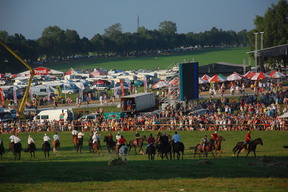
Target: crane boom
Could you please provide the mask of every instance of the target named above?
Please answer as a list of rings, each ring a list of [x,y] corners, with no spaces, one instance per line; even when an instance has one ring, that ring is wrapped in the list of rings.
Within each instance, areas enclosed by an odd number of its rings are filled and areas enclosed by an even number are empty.
[[[20,118],[22,118],[24,117],[23,113],[24,107],[25,109],[25,104],[28,96],[31,84],[32,84],[33,78],[35,74],[34,70],[22,59],[12,50],[5,44],[4,43],[0,41],[0,44],[5,47],[6,51],[7,50],[13,55],[23,64],[30,70],[30,77],[24,94],[19,107],[17,111],[17,114],[18,112]]]

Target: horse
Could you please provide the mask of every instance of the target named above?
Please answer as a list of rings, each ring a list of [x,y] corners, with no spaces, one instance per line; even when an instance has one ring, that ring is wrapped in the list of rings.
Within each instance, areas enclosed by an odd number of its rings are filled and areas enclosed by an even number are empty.
[[[32,154],[35,159],[35,155],[36,147],[34,142],[30,142],[32,143],[28,144],[28,146],[26,150],[24,151],[26,152],[30,152],[30,155],[32,159]]]
[[[106,136],[105,135],[103,142],[106,142],[106,147],[108,151],[108,153],[112,153],[110,152],[115,151],[116,146],[116,142],[112,140],[114,139],[113,138]]]
[[[210,151],[215,159],[215,155],[214,155],[212,147],[213,147],[213,142],[211,139],[209,142],[204,145],[204,146],[203,148],[203,144],[197,144],[194,150],[194,158],[197,152],[198,153],[199,151],[199,158],[200,158],[202,153],[204,152],[207,160],[208,154]]]
[[[156,152],[156,148],[153,144],[149,144],[146,149],[146,154],[148,154],[148,160],[154,160]]]
[[[174,143],[174,140],[172,140],[171,139],[170,144],[172,148],[174,161],[175,159],[175,152],[177,155],[177,160],[179,160],[182,153],[182,161],[183,159],[184,153],[184,149],[185,147],[183,143],[181,142]]]
[[[256,149],[258,143],[259,144],[263,145],[262,139],[260,138],[258,138],[252,141],[251,142],[248,146],[248,148],[245,148],[244,143],[245,142],[238,142],[234,148],[233,149],[233,157],[238,150],[237,156],[238,158],[240,151],[241,153],[242,149],[248,150],[248,153],[247,153],[245,158],[247,158],[247,157],[252,150],[254,153],[255,158],[256,156],[256,151],[255,153]]]
[[[81,154],[83,143],[83,138],[77,138],[76,145],[76,150],[77,154],[79,151]]]
[[[13,146],[13,151],[15,160],[20,160],[21,158],[22,145],[19,141],[19,143],[14,143]]]
[[[133,140],[130,140],[128,147],[129,145],[129,152],[130,152],[132,147],[134,147],[135,153],[136,154],[137,154],[136,149],[138,146],[139,148],[139,154],[141,151],[144,155],[143,151],[142,146],[143,148],[143,144],[146,139],[146,136],[142,136],[144,137],[138,138],[138,142],[137,143],[137,139]]]
[[[72,135],[72,139],[75,150],[77,146],[77,135]]]
[[[101,147],[99,142],[94,142],[96,143],[92,143],[92,152],[94,153],[98,153],[98,154],[100,157]]]
[[[169,142],[169,137],[165,135],[164,135],[157,137],[157,143],[156,147],[159,153],[162,160],[165,156],[167,160],[169,160],[168,153],[170,153],[170,160],[172,159],[172,155],[171,150],[172,150],[171,146]]]
[[[58,140],[54,140],[53,143],[53,152],[56,153],[57,153],[60,148],[60,141]]]
[[[126,145],[122,145],[119,150],[119,157],[122,157],[120,158],[124,157],[124,161],[127,161],[127,159],[128,147]]]
[[[220,151],[221,155],[219,156],[222,156],[222,152],[223,154],[221,147],[221,142],[226,140],[225,139],[225,138],[221,136],[220,135],[214,144],[213,149],[215,152],[216,158],[217,156],[217,151]]]
[[[44,153],[45,159],[47,155],[49,158],[50,144],[48,141],[45,141],[42,145],[42,149]]]
[[[0,139],[0,157],[2,161],[2,157],[5,152],[5,149],[2,141]]]

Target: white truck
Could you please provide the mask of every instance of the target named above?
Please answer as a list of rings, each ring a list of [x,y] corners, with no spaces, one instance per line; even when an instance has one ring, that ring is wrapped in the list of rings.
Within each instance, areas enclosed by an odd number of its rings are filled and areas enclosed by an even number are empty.
[[[55,121],[53,120],[59,121],[61,120],[66,121],[70,121],[74,119],[74,115],[72,109],[54,109],[50,110],[44,110],[38,113],[40,114],[37,115],[37,119],[41,121],[39,122],[48,121]]]
[[[121,97],[121,107],[123,112],[130,112],[134,111],[136,112],[147,111],[155,108],[155,96],[153,92],[149,92],[147,93],[140,93],[124,96]]]
[[[50,92],[50,94],[53,95],[54,93],[54,89],[53,89],[49,86],[43,85],[40,85],[31,87],[30,88],[32,95],[43,96],[48,96],[49,94],[49,90]]]

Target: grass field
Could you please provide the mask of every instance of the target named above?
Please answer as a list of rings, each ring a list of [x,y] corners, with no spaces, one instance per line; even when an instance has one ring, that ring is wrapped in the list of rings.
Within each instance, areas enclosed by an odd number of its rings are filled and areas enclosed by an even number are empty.
[[[199,65],[205,65],[216,62],[228,62],[238,64],[243,64],[243,59],[246,59],[248,65],[248,54],[245,53],[250,50],[248,48],[225,48],[221,49],[213,49],[197,50],[189,52],[181,53],[170,55],[165,55],[154,57],[155,56],[143,57],[129,57],[113,58],[90,60],[78,61],[74,61],[62,63],[48,64],[44,66],[57,70],[64,71],[64,72],[68,71],[71,67],[75,69],[88,69],[94,68],[115,69],[130,70],[143,69],[167,69],[171,65],[179,63],[183,63],[185,61],[191,61],[193,60],[199,62]],[[251,59],[252,63],[253,65],[253,59]]]
[[[0,191],[94,191],[287,191],[288,183],[288,150],[283,148],[283,145],[288,145],[288,132],[276,131],[253,131],[251,136],[255,139],[261,137],[263,141],[264,145],[257,145],[257,157],[250,156],[246,159],[244,158],[245,152],[240,154],[240,158],[232,157],[232,149],[237,142],[244,140],[246,132],[242,131],[218,132],[227,139],[222,143],[223,153],[222,157],[214,159],[209,153],[208,160],[211,164],[199,164],[199,157],[193,158],[193,150],[188,148],[199,143],[204,134],[210,135],[211,132],[199,132],[178,131],[185,146],[185,151],[184,160],[161,160],[159,156],[153,161],[147,160],[147,155],[136,155],[132,150],[129,155],[127,164],[121,165],[108,166],[108,161],[113,159],[116,155],[110,155],[106,152],[103,141],[103,137],[108,132],[102,132],[101,144],[103,148],[103,153],[99,156],[88,152],[87,142],[88,138],[88,132],[84,137],[84,146],[82,154],[77,154],[73,149],[71,132],[60,132],[61,148],[58,154],[51,153],[50,159],[45,159],[41,149],[42,139],[45,133],[30,133],[34,139],[38,150],[35,159],[30,159],[30,155],[23,152],[21,161],[14,161],[12,153],[5,154],[0,164],[4,166],[5,170],[0,172]],[[258,164],[260,159],[265,155],[276,162],[270,163]],[[28,134],[23,132],[20,136],[24,148],[26,147]],[[135,132],[123,132],[123,134],[128,141],[134,138]],[[1,135],[0,137],[4,142],[6,149],[9,141],[9,135]],[[140,134],[148,136],[150,132],[144,131]],[[173,135],[173,131],[166,131],[167,134]],[[48,134],[51,138],[54,133],[50,132]],[[157,132],[152,132],[154,136]]]

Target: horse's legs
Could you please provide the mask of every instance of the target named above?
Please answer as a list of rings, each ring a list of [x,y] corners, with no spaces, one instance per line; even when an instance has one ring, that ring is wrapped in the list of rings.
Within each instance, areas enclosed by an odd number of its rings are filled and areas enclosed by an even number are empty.
[[[254,151],[254,157],[256,157],[256,153],[254,149],[253,153]]]
[[[249,156],[250,151],[251,150],[249,150],[245,158],[247,158],[248,154]]]

